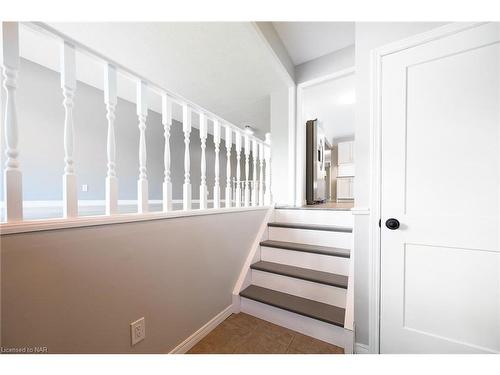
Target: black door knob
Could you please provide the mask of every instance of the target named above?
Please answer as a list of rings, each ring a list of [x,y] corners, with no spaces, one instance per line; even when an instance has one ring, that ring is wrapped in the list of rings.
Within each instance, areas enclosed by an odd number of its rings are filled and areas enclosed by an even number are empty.
[[[400,223],[397,219],[393,218],[391,218],[387,220],[385,224],[387,228],[391,230],[395,230],[399,228],[400,227]]]

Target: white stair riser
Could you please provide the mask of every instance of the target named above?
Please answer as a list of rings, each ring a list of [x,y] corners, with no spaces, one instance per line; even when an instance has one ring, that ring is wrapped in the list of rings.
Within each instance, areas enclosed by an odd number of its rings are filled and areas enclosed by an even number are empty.
[[[269,240],[293,242],[305,244],[343,248],[347,249],[351,248],[352,240],[352,233],[326,231],[303,229],[299,229],[276,227],[269,227]]]
[[[302,252],[276,248],[261,246],[261,260],[271,262],[288,265],[304,268],[338,274],[348,276],[349,272],[349,258],[345,258],[319,254]]]
[[[245,298],[241,298],[241,311],[248,314],[306,335],[346,349],[346,353],[350,349],[348,344],[351,340],[352,332],[343,328],[281,309]]]
[[[340,307],[345,308],[346,304],[346,289],[295,278],[266,272],[257,270],[252,270],[252,284],[262,287],[312,300]]]
[[[299,223],[325,225],[332,225],[352,227],[354,222],[352,213],[349,211],[317,210],[308,210],[286,209],[277,209],[276,208],[274,222]]]

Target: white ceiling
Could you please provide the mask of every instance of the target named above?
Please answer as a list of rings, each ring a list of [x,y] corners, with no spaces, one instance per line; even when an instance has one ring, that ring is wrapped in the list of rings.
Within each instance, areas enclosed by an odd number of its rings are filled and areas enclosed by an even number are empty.
[[[270,93],[286,86],[276,69],[265,46],[256,35],[251,23],[206,22],[188,23],[162,22],[158,23],[52,23],[51,26],[134,71],[160,86],[179,94],[238,126],[251,125],[257,130],[256,135],[262,138],[270,127]],[[58,43],[48,41],[30,31],[21,31],[21,56],[58,71]],[[96,87],[102,88],[102,66],[93,63],[87,58],[77,55],[77,78]],[[121,78],[118,83],[119,95],[134,102],[134,83]],[[160,98],[151,97],[151,109],[159,110]]]
[[[354,22],[272,22],[275,28],[287,50],[295,66],[325,55],[354,44]]]
[[[306,120],[318,119],[318,122],[322,127],[329,142],[332,143],[334,139],[339,138],[352,137],[354,132],[355,83],[354,73],[350,75],[313,86],[304,90],[304,115]]]

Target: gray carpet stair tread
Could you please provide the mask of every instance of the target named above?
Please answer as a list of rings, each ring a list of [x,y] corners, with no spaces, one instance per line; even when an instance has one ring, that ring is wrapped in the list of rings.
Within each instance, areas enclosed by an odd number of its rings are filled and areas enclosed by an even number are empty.
[[[308,317],[318,320],[341,327],[344,327],[345,309],[335,306],[315,301],[292,295],[253,285],[251,285],[240,292],[240,296],[249,299],[275,307],[279,308]]]
[[[345,233],[352,233],[352,228],[339,226],[311,224],[295,223],[275,222],[271,222],[267,224],[270,227],[275,227],[295,229],[313,230],[324,231],[340,232]]]
[[[350,257],[350,250],[346,249],[314,245],[283,241],[267,240],[260,242],[260,246],[275,248],[312,253],[333,256],[348,258]]]
[[[282,264],[264,261],[260,261],[251,265],[251,269],[285,276],[304,280],[327,285],[345,289],[347,289],[348,283],[348,278],[347,276],[304,268]]]

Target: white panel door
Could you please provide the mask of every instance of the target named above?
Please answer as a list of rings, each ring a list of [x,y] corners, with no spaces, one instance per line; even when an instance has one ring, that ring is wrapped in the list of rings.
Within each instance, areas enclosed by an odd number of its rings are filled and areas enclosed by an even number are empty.
[[[381,272],[380,349],[381,353],[465,353],[500,352],[500,254],[499,250],[500,220],[500,23],[492,23],[477,26],[382,58],[382,123]],[[391,217],[400,221],[400,228],[392,231],[384,224]]]

